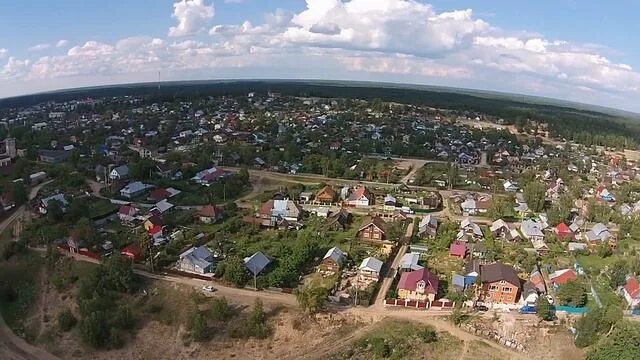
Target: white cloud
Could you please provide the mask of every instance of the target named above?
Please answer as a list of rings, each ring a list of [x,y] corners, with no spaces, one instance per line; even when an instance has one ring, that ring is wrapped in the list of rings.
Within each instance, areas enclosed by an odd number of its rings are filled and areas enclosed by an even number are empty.
[[[227,4],[239,4],[244,2],[244,0],[224,0],[224,3]]]
[[[68,40],[62,39],[58,41],[55,46],[58,48],[60,48],[68,46],[69,42]]]
[[[634,100],[640,96],[640,75],[632,66],[614,61],[614,50],[592,44],[580,44],[553,39],[521,29],[511,30],[497,28],[478,18],[470,8],[439,13],[430,5],[411,0],[307,0],[305,9],[296,13],[281,9],[265,15],[263,23],[218,24],[210,28],[209,35],[190,39],[169,40],[142,36],[122,39],[114,43],[90,41],[71,48],[63,55],[41,57],[32,61],[11,58],[0,73],[0,85],[7,81],[70,81],[89,78],[112,79],[140,79],[144,73],[171,72],[176,78],[247,77],[317,78],[398,81],[468,87],[558,97],[640,109]],[[197,33],[204,29],[214,15],[213,5],[208,5],[202,0],[184,0],[174,4],[174,16],[179,23],[170,29],[169,36],[181,36]]]
[[[0,59],[4,58],[8,52],[9,51],[5,48],[0,48]]]
[[[27,50],[36,52],[37,51],[41,51],[49,49],[51,46],[50,44],[42,43],[43,44],[39,44],[29,47]]]
[[[202,31],[212,17],[213,18],[215,13],[213,5],[208,5],[204,3],[204,0],[182,0],[173,4],[174,11],[172,17],[174,17],[178,22],[177,26],[170,27],[168,34],[168,36],[177,37],[192,35]]]

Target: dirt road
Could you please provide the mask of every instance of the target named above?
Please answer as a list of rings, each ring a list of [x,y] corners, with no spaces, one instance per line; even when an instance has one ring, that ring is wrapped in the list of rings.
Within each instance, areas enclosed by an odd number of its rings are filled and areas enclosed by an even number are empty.
[[[28,344],[25,340],[15,335],[0,316],[0,358],[10,360],[53,360],[58,358],[41,349]],[[0,233],[6,229],[17,219],[22,216],[26,209],[26,205],[22,205],[16,209],[14,213],[0,223]],[[51,181],[41,184],[31,189],[29,196],[30,200],[34,199],[42,187]]]

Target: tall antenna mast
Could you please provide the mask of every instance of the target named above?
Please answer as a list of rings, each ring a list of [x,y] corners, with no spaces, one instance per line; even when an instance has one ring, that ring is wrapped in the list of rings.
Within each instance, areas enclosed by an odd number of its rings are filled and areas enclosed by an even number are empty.
[[[158,71],[158,92],[160,92],[161,84],[161,73],[162,72]]]

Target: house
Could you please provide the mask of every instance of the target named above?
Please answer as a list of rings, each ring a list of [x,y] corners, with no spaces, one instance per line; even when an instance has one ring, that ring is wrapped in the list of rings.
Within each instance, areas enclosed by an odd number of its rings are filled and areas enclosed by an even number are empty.
[[[38,150],[38,161],[50,164],[58,164],[66,161],[70,156],[71,152],[62,150]]]
[[[422,238],[435,238],[437,232],[438,222],[435,216],[429,214],[424,216],[419,223],[418,230],[418,236]]]
[[[497,219],[499,220],[494,221],[490,227],[490,230],[493,237],[497,239],[501,239],[509,241],[515,241],[520,238],[520,234],[516,229],[512,229],[511,226],[502,219]]]
[[[333,203],[335,200],[337,195],[335,191],[329,186],[325,186],[316,193],[315,197],[316,201],[320,202],[321,203],[328,203],[326,204]]]
[[[345,254],[337,247],[333,247],[329,249],[323,258],[319,266],[319,271],[323,273],[327,273],[334,274],[339,272],[346,258]]]
[[[166,200],[159,201],[161,202],[156,203],[153,209],[157,209],[161,214],[163,214],[174,207],[174,205],[170,203]]]
[[[401,299],[413,301],[425,301],[432,302],[434,301],[438,291],[439,279],[433,274],[423,267],[422,269],[403,272],[398,283],[398,298]]]
[[[604,202],[609,202],[607,203],[615,202],[615,198],[604,186],[600,185],[596,190],[595,192],[596,198]]]
[[[461,210],[463,214],[472,215],[482,214],[487,212],[490,206],[490,199],[484,199],[476,200],[472,198],[468,198],[460,204]]]
[[[251,256],[244,258],[244,263],[246,268],[252,275],[256,276],[263,272],[264,270],[271,262],[267,256],[262,253],[263,252],[258,251]]]
[[[536,266],[534,270],[530,273],[528,283],[531,283],[536,289],[537,293],[545,293],[547,292],[545,280],[542,274],[539,270],[537,266]]]
[[[41,199],[38,207],[39,213],[43,214],[47,214],[47,210],[50,205],[52,201],[56,201],[60,204],[62,211],[66,211],[65,210],[68,205],[68,203],[66,199],[64,194],[57,194]]]
[[[451,284],[454,291],[461,293],[466,288],[465,281],[465,277],[461,275],[457,274],[452,274]]]
[[[507,192],[514,192],[518,191],[519,188],[518,188],[517,184],[509,180],[508,180],[503,183],[504,190]]]
[[[585,233],[585,237],[588,242],[595,243],[602,243],[610,239],[612,235],[608,228],[602,223],[596,223],[590,230]]]
[[[196,217],[202,222],[207,224],[214,223],[222,219],[222,213],[216,206],[212,205],[206,205],[198,210],[196,213]]]
[[[346,206],[359,207],[367,207],[373,204],[373,197],[367,188],[363,186],[360,186],[355,188],[355,189],[349,196],[345,201]]]
[[[48,176],[46,172],[41,171],[29,175],[29,184],[31,185],[35,185],[40,183],[46,180]]]
[[[280,200],[269,200],[262,204],[258,212],[257,216],[260,220],[260,225],[268,227],[291,227],[294,223],[293,227],[299,227],[294,224],[299,224],[303,216],[303,209],[297,204],[291,200],[285,198]]]
[[[152,201],[157,202],[171,198],[181,193],[181,191],[173,188],[159,188],[150,192],[149,197],[148,195],[148,200]]]
[[[536,287],[531,281],[528,281],[523,284],[522,295],[521,295],[523,303],[528,306],[535,306],[536,303],[540,295],[539,291]]]
[[[345,208],[341,208],[339,211],[328,216],[327,224],[327,228],[332,231],[343,231],[347,229],[351,220],[351,215]]]
[[[137,215],[138,211],[139,210],[134,207],[129,205],[124,205],[119,208],[118,212],[118,216],[121,221],[126,222],[131,222],[135,220]]]
[[[373,241],[380,242],[386,239],[385,233],[386,229],[386,223],[383,219],[378,216],[366,216],[363,221],[357,233],[358,238],[364,241]]]
[[[374,282],[379,280],[381,271],[383,264],[383,262],[373,257],[369,257],[364,259],[358,268],[359,276],[361,281],[365,281],[369,280]]]
[[[299,196],[299,200],[305,202],[310,202],[313,198],[313,193],[311,192],[301,192]]]
[[[204,186],[209,186],[214,183],[230,175],[230,173],[220,168],[212,167],[201,171],[191,178],[191,181]]]
[[[182,271],[203,274],[211,273],[213,266],[213,256],[209,249],[204,246],[200,246],[198,247],[192,247],[181,254],[179,256],[177,264],[177,268]]]
[[[158,216],[153,215],[146,219],[143,224],[144,229],[148,232],[152,230],[153,228],[158,227],[162,227],[163,223],[160,217]]]
[[[387,194],[384,198],[384,210],[392,211],[395,209],[396,205],[396,199],[394,196]]]
[[[120,196],[128,198],[133,198],[143,193],[147,190],[153,187],[152,185],[148,185],[138,181],[127,184],[120,191]]]
[[[572,230],[563,222],[561,222],[554,228],[554,232],[556,235],[558,239],[565,240],[573,240],[574,238],[574,234]]]
[[[449,256],[455,258],[461,259],[461,260],[465,258],[467,254],[467,250],[465,242],[455,241],[450,245],[449,252]]]
[[[127,180],[129,178],[130,170],[129,172],[129,167],[126,165],[121,165],[112,169],[110,173],[109,174],[109,178],[113,181]]]
[[[137,261],[142,259],[143,255],[143,253],[141,249],[137,243],[133,243],[128,246],[122,249],[120,254],[128,258],[133,261]]]
[[[557,270],[549,275],[549,279],[552,286],[556,289],[560,286],[564,285],[568,282],[576,280],[577,276],[576,272],[572,268],[567,269]]]
[[[567,245],[567,250],[570,252],[585,251],[588,249],[588,245],[584,243],[574,242],[569,242]]]
[[[533,243],[534,242],[544,241],[544,234],[541,230],[544,228],[542,223],[534,220],[528,219],[524,219],[526,220],[522,221],[520,229],[524,237],[529,240]]]
[[[466,218],[461,221],[460,230],[457,235],[456,238],[457,241],[476,241],[483,240],[484,236],[480,227],[469,219],[470,218]]]
[[[398,266],[398,271],[409,271],[418,270],[424,267],[418,264],[420,254],[412,252],[411,253],[407,253],[403,255]]]
[[[520,280],[514,268],[499,262],[487,265],[480,266],[480,278],[482,283],[482,287],[480,297],[484,302],[501,303],[514,304],[517,302],[520,289]]]
[[[468,287],[475,284],[480,275],[480,268],[482,264],[480,259],[475,258],[465,263],[464,273],[465,281],[465,286]]]
[[[630,308],[636,309],[640,304],[640,285],[637,279],[633,276],[629,276],[627,279],[625,284],[622,289],[622,293]]]
[[[477,242],[475,243],[470,243],[466,245],[467,249],[467,252],[470,253],[473,257],[477,258],[484,259],[487,254],[488,250],[485,244],[481,242]]]

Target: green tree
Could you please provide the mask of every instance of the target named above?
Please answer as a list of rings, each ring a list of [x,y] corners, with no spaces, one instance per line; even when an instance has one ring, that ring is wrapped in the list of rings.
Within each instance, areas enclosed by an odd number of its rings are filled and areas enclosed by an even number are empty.
[[[221,262],[216,269],[216,272],[222,271],[222,278],[228,283],[232,284],[237,287],[241,288],[245,286],[247,281],[247,273],[246,268],[241,258],[235,257],[231,257]]]
[[[628,274],[627,264],[625,260],[618,260],[612,265],[609,271],[609,284],[612,289],[617,290],[618,288],[626,283],[626,278]]]
[[[295,290],[295,294],[297,301],[301,307],[305,312],[313,314],[323,309],[326,303],[328,292],[327,288],[321,287],[316,287],[309,285],[302,288],[298,288]]]
[[[57,316],[57,321],[59,329],[64,332],[68,332],[76,325],[77,321],[73,314],[68,308],[65,308],[59,312]]]
[[[551,307],[546,297],[547,296],[541,295],[543,296],[539,296],[536,302],[536,307],[537,315],[540,319],[545,321],[549,321],[553,319],[553,314],[551,310]]]
[[[64,215],[63,206],[61,202],[57,200],[52,200],[48,202],[47,207],[47,217],[51,222],[55,223],[59,222],[63,219]]]
[[[640,325],[634,322],[627,321],[623,321],[614,329],[607,339],[593,348],[586,356],[586,360],[631,360],[640,359]]]
[[[541,212],[544,208],[545,203],[546,189],[543,183],[537,181],[533,181],[524,187],[523,192],[524,198],[528,205],[531,210],[535,212]]]
[[[232,310],[229,305],[225,297],[220,298],[213,298],[211,305],[211,318],[216,321],[224,321],[229,319],[232,314]]]
[[[582,307],[586,305],[587,301],[587,293],[585,287],[581,282],[577,281],[570,281],[559,287],[556,292],[556,298],[559,302],[562,305],[574,307]]]
[[[258,297],[254,304],[254,306],[248,319],[248,324],[249,332],[251,336],[259,339],[265,339],[268,335],[268,328],[266,322],[266,314],[265,314],[262,301]]]
[[[28,200],[28,195],[27,191],[23,182],[19,181],[15,183],[14,182],[13,189],[13,195],[12,193],[13,199],[18,206],[23,204],[27,202]]]

